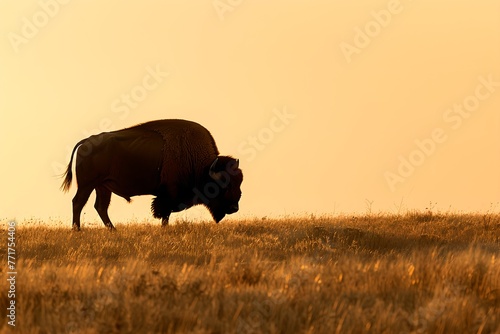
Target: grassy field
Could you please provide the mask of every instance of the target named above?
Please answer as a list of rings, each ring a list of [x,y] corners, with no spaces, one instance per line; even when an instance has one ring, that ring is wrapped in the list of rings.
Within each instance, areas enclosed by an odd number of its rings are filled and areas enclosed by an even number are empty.
[[[69,225],[62,228],[25,225],[17,228],[17,283],[16,294],[17,318],[15,330],[8,326],[6,317],[7,293],[1,292],[3,313],[0,322],[1,333],[283,333],[500,333],[500,214],[472,215],[409,213],[404,215],[372,215],[349,217],[317,217],[236,221],[226,220],[221,223],[181,223],[161,229],[159,223],[118,225],[115,233],[108,232],[104,227],[85,228],[80,232],[72,232]],[[2,291],[9,289],[3,278]],[[0,267],[5,278],[7,265]],[[4,223],[1,231],[7,239]]]

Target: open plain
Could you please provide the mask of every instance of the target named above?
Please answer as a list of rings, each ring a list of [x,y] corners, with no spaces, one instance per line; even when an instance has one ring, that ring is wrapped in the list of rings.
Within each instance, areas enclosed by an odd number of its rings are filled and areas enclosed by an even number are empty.
[[[184,222],[162,228],[157,224],[116,224],[117,232],[111,233],[103,227],[83,227],[81,232],[72,232],[69,226],[49,227],[43,222],[21,222],[17,228],[17,285],[16,295],[17,319],[15,329],[8,325],[5,315],[0,318],[1,332],[6,333],[363,333],[500,333],[500,214],[442,214],[410,212],[402,215],[382,214],[270,219],[226,220],[219,224],[204,222]],[[7,304],[7,293],[1,292],[2,306]],[[3,279],[2,290],[6,292],[7,286]],[[3,223],[1,232],[8,237]],[[3,277],[7,270],[2,266]]]

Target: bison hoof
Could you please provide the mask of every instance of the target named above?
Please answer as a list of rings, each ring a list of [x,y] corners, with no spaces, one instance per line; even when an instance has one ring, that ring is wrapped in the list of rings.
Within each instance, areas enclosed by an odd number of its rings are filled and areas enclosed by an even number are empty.
[[[80,227],[75,224],[73,224],[72,229],[74,232],[80,232]]]

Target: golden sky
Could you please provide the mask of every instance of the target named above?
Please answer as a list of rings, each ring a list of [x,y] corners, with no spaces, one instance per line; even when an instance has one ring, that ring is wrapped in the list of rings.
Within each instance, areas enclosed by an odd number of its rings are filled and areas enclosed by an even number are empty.
[[[433,1],[429,0],[351,1],[260,1],[216,0],[190,1],[4,0],[0,2],[0,57],[1,167],[0,218],[55,218],[69,221],[75,184],[68,195],[59,191],[61,167],[69,161],[68,151],[81,139],[95,133],[123,128],[153,119],[182,118],[197,121],[212,131],[221,152],[238,157],[245,176],[240,211],[231,218],[269,215],[365,212],[369,201],[373,211],[396,212],[399,208],[424,210],[431,202],[436,209],[456,211],[499,210],[500,188],[500,2],[492,0]],[[114,195],[109,213],[114,222],[150,217],[149,197],[135,198],[131,205]],[[84,222],[97,220],[92,197],[84,210]],[[210,218],[203,208],[172,216]]]

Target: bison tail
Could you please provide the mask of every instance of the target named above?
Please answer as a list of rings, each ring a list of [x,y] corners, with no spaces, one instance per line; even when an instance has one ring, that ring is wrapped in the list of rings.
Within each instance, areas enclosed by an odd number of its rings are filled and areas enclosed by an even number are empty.
[[[64,192],[68,192],[71,186],[72,180],[72,161],[70,161],[65,173],[62,175],[65,176],[65,177],[61,186],[61,190]]]
[[[65,173],[63,174],[64,178],[63,182],[60,188],[64,192],[70,191],[69,190],[71,186],[73,174],[72,173],[72,163],[74,154],[76,150],[86,139],[83,139],[76,144],[71,154],[71,157]]]

